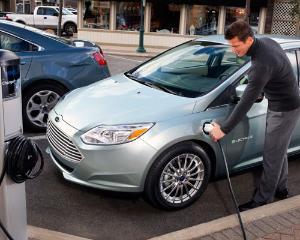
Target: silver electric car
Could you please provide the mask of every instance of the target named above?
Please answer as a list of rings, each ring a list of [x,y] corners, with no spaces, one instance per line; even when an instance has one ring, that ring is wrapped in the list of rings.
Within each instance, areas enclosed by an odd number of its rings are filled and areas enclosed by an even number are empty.
[[[223,121],[230,113],[241,97],[247,83],[247,72],[251,64],[249,57],[238,57],[232,53],[222,36],[211,36],[191,41],[169,50],[129,71],[73,91],[64,96],[51,112],[48,119],[47,136],[49,143],[48,151],[53,161],[63,174],[65,179],[85,186],[115,191],[142,192],[153,205],[165,209],[178,209],[188,206],[198,199],[205,190],[210,178],[224,175],[225,170],[220,148],[203,131],[203,124],[212,120]],[[227,156],[230,171],[234,172],[261,163],[264,139],[267,99],[258,99],[246,116],[221,142],[223,148]],[[295,74],[299,82],[300,39],[273,37],[285,50],[291,62]],[[298,152],[300,148],[300,124],[294,132],[289,150],[290,154]]]

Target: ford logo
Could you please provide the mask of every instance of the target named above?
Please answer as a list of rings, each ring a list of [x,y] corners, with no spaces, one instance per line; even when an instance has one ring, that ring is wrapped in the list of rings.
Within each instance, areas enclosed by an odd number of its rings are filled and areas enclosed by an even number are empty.
[[[60,118],[59,117],[55,117],[55,121],[58,122],[60,121]]]

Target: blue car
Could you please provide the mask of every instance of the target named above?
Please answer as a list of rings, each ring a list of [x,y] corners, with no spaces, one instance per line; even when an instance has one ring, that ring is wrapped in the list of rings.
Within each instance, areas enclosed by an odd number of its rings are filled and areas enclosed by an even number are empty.
[[[23,117],[24,127],[28,129],[41,131],[45,129],[49,112],[55,105],[61,96],[67,92],[76,88],[88,85],[102,79],[109,77],[110,73],[107,64],[100,47],[91,43],[84,41],[70,41],[31,27],[12,22],[4,21],[0,21],[0,48],[15,52],[21,59],[22,96],[23,104]]]

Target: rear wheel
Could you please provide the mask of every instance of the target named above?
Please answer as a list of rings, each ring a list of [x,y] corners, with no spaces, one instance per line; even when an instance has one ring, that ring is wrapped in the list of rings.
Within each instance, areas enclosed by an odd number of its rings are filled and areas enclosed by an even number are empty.
[[[62,87],[57,85],[45,84],[40,85],[32,87],[26,91],[23,95],[23,105],[22,107],[24,128],[39,131],[45,131],[47,122],[49,112],[51,111],[58,101],[61,96],[65,94],[66,90]]]
[[[68,36],[72,36],[73,34],[77,32],[77,28],[76,24],[72,23],[66,23],[64,26],[64,31]]]
[[[202,194],[205,190],[208,184],[211,170],[209,158],[205,151],[198,145],[192,142],[186,142],[174,146],[171,148],[156,160],[150,170],[145,183],[145,195],[147,200],[156,207],[168,210],[174,210],[183,208],[188,206],[195,202]]]

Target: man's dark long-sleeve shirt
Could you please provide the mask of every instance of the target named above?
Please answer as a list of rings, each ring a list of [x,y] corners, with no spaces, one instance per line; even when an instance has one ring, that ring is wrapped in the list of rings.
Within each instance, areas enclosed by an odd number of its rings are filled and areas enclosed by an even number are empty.
[[[246,54],[251,57],[251,62],[252,64],[248,76],[249,80],[246,88],[240,100],[226,121],[220,124],[223,132],[227,134],[238,124],[250,109],[253,104],[262,92],[264,92],[265,96],[268,100],[268,107],[271,111],[282,112],[294,110],[300,106],[300,99],[298,85],[290,62],[285,53],[278,43],[271,39],[267,38],[259,38],[261,39],[256,39]]]

